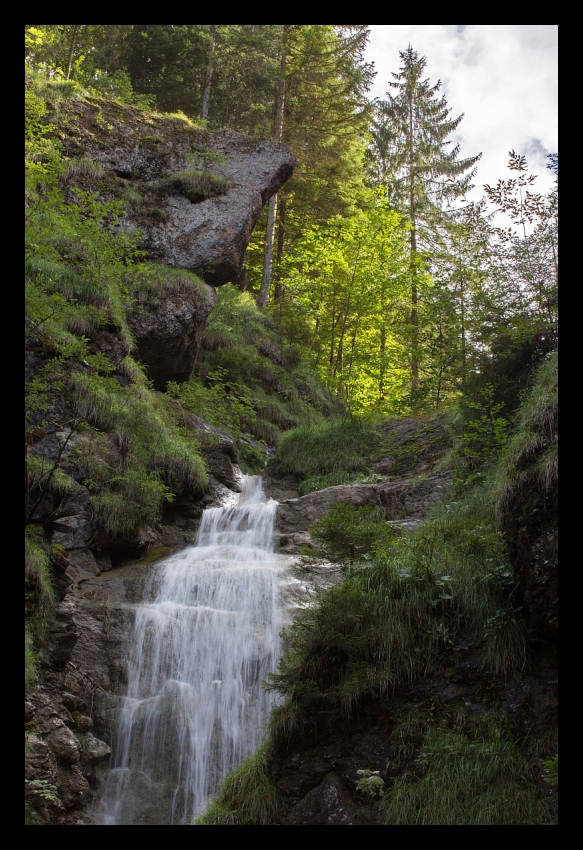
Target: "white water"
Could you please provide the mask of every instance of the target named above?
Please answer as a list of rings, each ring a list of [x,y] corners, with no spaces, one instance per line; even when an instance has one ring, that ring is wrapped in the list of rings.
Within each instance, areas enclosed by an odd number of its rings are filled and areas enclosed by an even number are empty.
[[[261,687],[261,680],[275,669],[280,651],[280,613],[277,556],[273,554],[273,531],[277,502],[265,498],[259,476],[248,476],[235,507],[209,509],[204,511],[196,545],[164,561],[154,570],[146,586],[143,603],[138,607],[129,658],[129,680],[114,747],[114,765],[108,776],[97,819],[100,824],[187,824],[201,810],[222,777],[257,747],[274,697]]]

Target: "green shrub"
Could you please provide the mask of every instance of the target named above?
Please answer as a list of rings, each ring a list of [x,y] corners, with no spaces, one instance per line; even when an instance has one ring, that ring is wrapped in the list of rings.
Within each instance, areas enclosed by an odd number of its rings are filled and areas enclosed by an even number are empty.
[[[558,485],[558,352],[555,351],[539,370],[531,390],[519,410],[514,433],[509,441],[507,449],[494,469],[490,497],[500,516],[531,482],[543,492],[551,492]]]
[[[335,561],[347,561],[351,562],[371,551],[373,547],[379,548],[389,543],[396,533],[386,522],[384,509],[371,506],[358,508],[351,505],[337,504],[325,516],[314,523],[310,530],[312,538],[324,544],[327,554]]]
[[[27,693],[29,689],[34,682],[36,676],[38,660],[36,651],[35,651],[33,638],[28,629],[25,626],[25,693]]]

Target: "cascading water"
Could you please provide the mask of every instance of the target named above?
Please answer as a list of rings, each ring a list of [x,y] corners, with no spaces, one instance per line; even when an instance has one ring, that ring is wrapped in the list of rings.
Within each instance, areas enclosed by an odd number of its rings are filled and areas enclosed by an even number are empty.
[[[273,530],[277,503],[264,495],[260,476],[247,476],[235,507],[206,509],[195,545],[163,562],[153,572],[145,589],[143,604],[138,607],[129,658],[128,692],[123,705],[114,748],[115,762],[107,778],[96,822],[103,824],[189,824],[216,788],[220,779],[258,746],[261,726],[266,720],[273,697],[260,683],[276,667],[280,650],[280,615],[277,556],[273,554]]]

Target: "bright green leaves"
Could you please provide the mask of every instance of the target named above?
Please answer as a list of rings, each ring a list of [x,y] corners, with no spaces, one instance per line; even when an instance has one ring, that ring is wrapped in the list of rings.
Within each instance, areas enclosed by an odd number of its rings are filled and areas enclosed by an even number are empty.
[[[311,338],[310,363],[327,383],[353,410],[360,411],[389,403],[398,406],[404,378],[402,322],[406,305],[406,285],[408,269],[405,259],[405,235],[399,215],[390,209],[379,193],[371,193],[368,208],[347,218],[334,217],[325,225],[308,228],[282,263],[281,286],[285,291],[282,327],[288,336],[299,342]]]

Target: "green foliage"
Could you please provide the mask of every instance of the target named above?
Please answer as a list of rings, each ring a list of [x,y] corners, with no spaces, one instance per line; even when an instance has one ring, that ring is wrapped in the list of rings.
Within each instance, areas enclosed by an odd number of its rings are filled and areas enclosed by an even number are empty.
[[[350,216],[334,216],[324,223],[304,227],[301,236],[295,239],[293,250],[282,259],[278,275],[280,323],[283,331],[292,340],[308,347],[309,363],[326,383],[355,412],[373,409],[398,410],[402,405],[406,374],[402,364],[405,340],[402,331],[405,319],[407,266],[405,260],[405,231],[401,225],[401,218],[390,208],[380,193],[372,191],[362,197],[365,210],[353,210]]]
[[[25,679],[30,682],[34,678],[35,664],[35,646],[42,646],[45,639],[56,600],[56,596],[50,564],[53,548],[46,540],[40,527],[28,524],[25,529],[25,581],[27,593],[27,615]]]
[[[31,794],[39,798],[44,802],[50,803],[55,802],[57,798],[56,796],[57,788],[47,780],[41,780],[37,779],[29,780],[24,779],[27,787],[27,791]]]
[[[356,789],[362,794],[373,798],[377,797],[382,797],[384,793],[384,781],[380,776],[378,771],[373,771],[365,769],[361,769],[356,772],[363,778],[356,781]]]
[[[105,446],[101,448],[99,438],[78,446],[75,462],[91,492],[96,513],[107,533],[113,536],[132,534],[142,522],[151,523],[159,516],[165,501],[172,501],[173,493],[189,489],[202,492],[207,482],[207,475],[194,435],[173,422],[173,410],[170,403],[150,390],[140,371],[139,378],[123,388],[116,380],[95,374],[77,373],[73,376],[76,408],[80,416],[91,424],[112,432],[122,450],[123,464],[119,469],[116,456],[109,462]]]
[[[74,178],[86,178],[99,179],[105,176],[105,172],[103,166],[99,163],[94,161],[88,157],[80,157],[67,160],[60,174],[60,179],[64,181]]]
[[[501,414],[504,404],[495,402],[495,391],[492,384],[488,384],[481,390],[479,400],[465,398],[460,405],[461,415],[455,426],[457,431],[456,442],[451,458],[454,466],[458,485],[467,486],[476,478],[483,477],[485,469],[500,456],[506,443],[508,422]]]
[[[321,542],[325,545],[327,554],[336,561],[347,561],[351,563],[373,549],[380,550],[388,545],[396,533],[386,521],[383,508],[368,507],[356,508],[351,505],[337,504],[322,518],[312,525],[310,532],[313,539]]]
[[[286,697],[289,708],[274,714],[274,737],[285,739],[299,729],[327,728],[354,715],[366,698],[378,700],[398,686],[436,672],[454,641],[469,630],[481,649],[481,666],[500,681],[525,666],[527,635],[523,622],[509,600],[515,577],[505,560],[503,540],[495,530],[494,518],[482,493],[472,493],[462,501],[446,505],[412,535],[396,536],[387,524],[374,518],[371,509],[347,509],[339,505],[315,529],[330,560],[341,557],[352,564],[343,584],[321,593],[316,605],[297,614],[278,673],[271,678],[271,685]]]
[[[188,272],[146,264],[136,247],[139,235],[129,235],[120,228],[121,203],[105,203],[99,196],[78,186],[70,188],[66,197],[61,184],[74,180],[82,185],[104,175],[101,166],[86,158],[61,161],[58,144],[47,141],[43,123],[44,101],[35,95],[27,97],[28,135],[27,160],[29,176],[26,274],[27,344],[40,355],[41,364],[27,387],[27,421],[32,443],[40,439],[36,434],[58,432],[69,434],[56,461],[51,462],[29,453],[27,460],[28,492],[37,501],[37,494],[50,493],[59,500],[72,490],[68,473],[76,471],[89,486],[96,515],[106,533],[113,536],[133,534],[143,522],[154,522],[174,493],[188,489],[202,491],[208,477],[193,434],[179,422],[172,402],[155,393],[146,381],[142,367],[126,355],[115,363],[93,347],[90,336],[102,324],[114,329],[128,348],[132,342],[126,315],[141,301],[154,303],[168,293],[194,291],[206,298],[206,286]],[[67,396],[67,403],[62,411],[54,401]],[[115,452],[103,432],[109,432],[117,447]],[[42,571],[35,579],[42,585]]]
[[[197,295],[200,300],[207,301],[209,297],[207,285],[197,276],[183,269],[151,263],[145,263],[138,273],[134,272],[131,283],[131,292],[140,304],[145,303],[149,305],[159,304],[167,296],[174,294],[192,293]]]
[[[253,755],[240,765],[223,780],[215,796],[202,815],[195,820],[194,825],[265,825],[275,822],[282,803],[281,796],[270,773],[271,762],[268,748],[265,744]]]
[[[543,761],[543,765],[545,772],[545,780],[553,789],[557,789],[556,793],[558,794],[558,753],[548,759]]]
[[[218,427],[229,431],[238,442],[242,464],[247,471],[257,473],[265,467],[266,455],[261,446],[275,444],[284,430],[304,422],[321,421],[322,416],[337,408],[330,394],[313,373],[305,367],[298,352],[286,346],[270,318],[259,311],[249,294],[238,292],[231,284],[219,288],[216,303],[204,333],[195,375],[188,384],[169,385],[168,393],[179,400],[186,409]]]
[[[436,728],[427,732],[416,765],[417,771],[408,771],[397,778],[385,795],[382,805],[383,824],[392,825],[493,825],[546,824],[550,823],[548,810],[533,779],[531,768],[517,746],[496,729],[490,734],[486,729],[473,737],[457,732]]]

